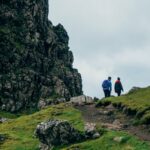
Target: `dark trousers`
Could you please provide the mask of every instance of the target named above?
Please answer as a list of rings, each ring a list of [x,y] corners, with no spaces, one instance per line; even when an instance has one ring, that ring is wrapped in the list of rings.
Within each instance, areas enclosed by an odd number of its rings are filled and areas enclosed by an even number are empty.
[[[104,90],[105,98],[108,97],[110,97],[111,92],[109,91],[111,90]]]
[[[121,95],[121,91],[118,91],[116,92],[119,97]]]

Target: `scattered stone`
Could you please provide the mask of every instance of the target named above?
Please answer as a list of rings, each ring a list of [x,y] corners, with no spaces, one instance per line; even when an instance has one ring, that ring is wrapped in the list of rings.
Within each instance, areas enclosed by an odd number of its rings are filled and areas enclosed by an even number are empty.
[[[49,147],[49,149],[53,146],[57,146],[64,145],[72,143],[79,142],[85,139],[84,135],[79,131],[75,129],[66,121],[51,120],[47,122],[44,122],[38,125],[35,132],[37,136],[42,144],[39,146],[41,146],[41,150],[47,150]]]
[[[113,104],[111,104],[105,107],[106,109],[114,111],[115,110],[115,106],[114,108]]]
[[[113,139],[115,142],[122,143],[128,140],[127,139],[127,138],[122,136],[120,137],[116,137]]]
[[[51,150],[53,148],[49,149],[51,148],[47,145],[42,143],[40,143],[39,148],[41,150]]]
[[[100,136],[99,132],[96,130],[96,124],[94,123],[86,123],[85,128],[85,134],[86,138],[91,139],[91,138],[94,139],[101,137]]]
[[[116,125],[121,126],[122,125],[119,120],[115,119],[117,120],[114,120],[113,125]]]
[[[6,118],[0,118],[0,123],[4,123],[8,121],[8,119]]]
[[[71,103],[75,105],[89,105],[94,103],[94,101],[91,97],[83,95],[82,96],[74,97],[73,96],[70,100],[70,104]]]
[[[0,134],[0,143],[5,141],[6,137],[5,135]]]
[[[104,123],[103,125],[102,123],[102,127],[107,128],[111,130],[121,130],[122,128],[122,126],[108,123]]]
[[[57,104],[66,102],[66,99],[64,98],[57,98],[54,102]]]
[[[96,139],[100,137],[100,133],[96,132],[93,136],[93,139]]]
[[[86,123],[85,126],[85,132],[91,132],[96,130],[96,124],[94,123]]]
[[[38,109],[43,109],[47,107],[47,106],[54,105],[66,102],[66,100],[67,99],[63,98],[49,99],[51,98],[47,99],[41,99],[38,103]]]
[[[100,109],[99,114],[104,115],[105,115],[109,116],[113,114],[113,111],[104,110],[106,111],[102,110],[101,110]]]
[[[43,99],[41,99],[38,103],[38,109],[44,109],[47,105],[46,101]]]

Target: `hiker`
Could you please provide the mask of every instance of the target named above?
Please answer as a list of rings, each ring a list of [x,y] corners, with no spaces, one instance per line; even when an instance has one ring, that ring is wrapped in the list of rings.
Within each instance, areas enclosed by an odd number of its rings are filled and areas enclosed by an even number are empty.
[[[121,95],[121,91],[123,91],[123,87],[119,77],[118,77],[116,82],[115,83],[115,88],[114,86],[115,92],[116,93],[117,93],[119,97]]]
[[[110,97],[112,89],[111,77],[108,77],[108,79],[103,81],[102,86],[104,92],[105,98],[108,97]]]

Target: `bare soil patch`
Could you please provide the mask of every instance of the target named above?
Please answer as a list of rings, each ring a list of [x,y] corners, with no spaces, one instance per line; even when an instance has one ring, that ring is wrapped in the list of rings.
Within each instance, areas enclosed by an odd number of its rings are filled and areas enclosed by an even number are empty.
[[[82,113],[83,117],[85,121],[86,122],[99,124],[106,128],[113,130],[116,130],[125,131],[131,134],[136,136],[140,139],[146,141],[150,141],[150,125],[136,125],[138,126],[133,125],[133,118],[128,116],[127,116],[118,110],[110,104],[111,105],[105,106],[103,106],[99,108],[96,108],[95,105],[89,105],[75,106],[75,108],[79,109]]]

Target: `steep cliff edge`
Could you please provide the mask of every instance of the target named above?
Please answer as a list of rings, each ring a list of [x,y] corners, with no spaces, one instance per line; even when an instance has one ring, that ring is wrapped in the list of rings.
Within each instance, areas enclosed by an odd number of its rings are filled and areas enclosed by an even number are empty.
[[[13,112],[18,111],[23,108],[36,107],[39,100],[45,98],[56,95],[63,97],[68,98],[82,94],[82,81],[81,76],[75,68],[74,70],[72,66],[73,62],[73,54],[69,49],[68,44],[69,38],[67,33],[62,25],[53,26],[51,22],[48,19],[48,0],[2,0],[0,6],[0,109]]]

